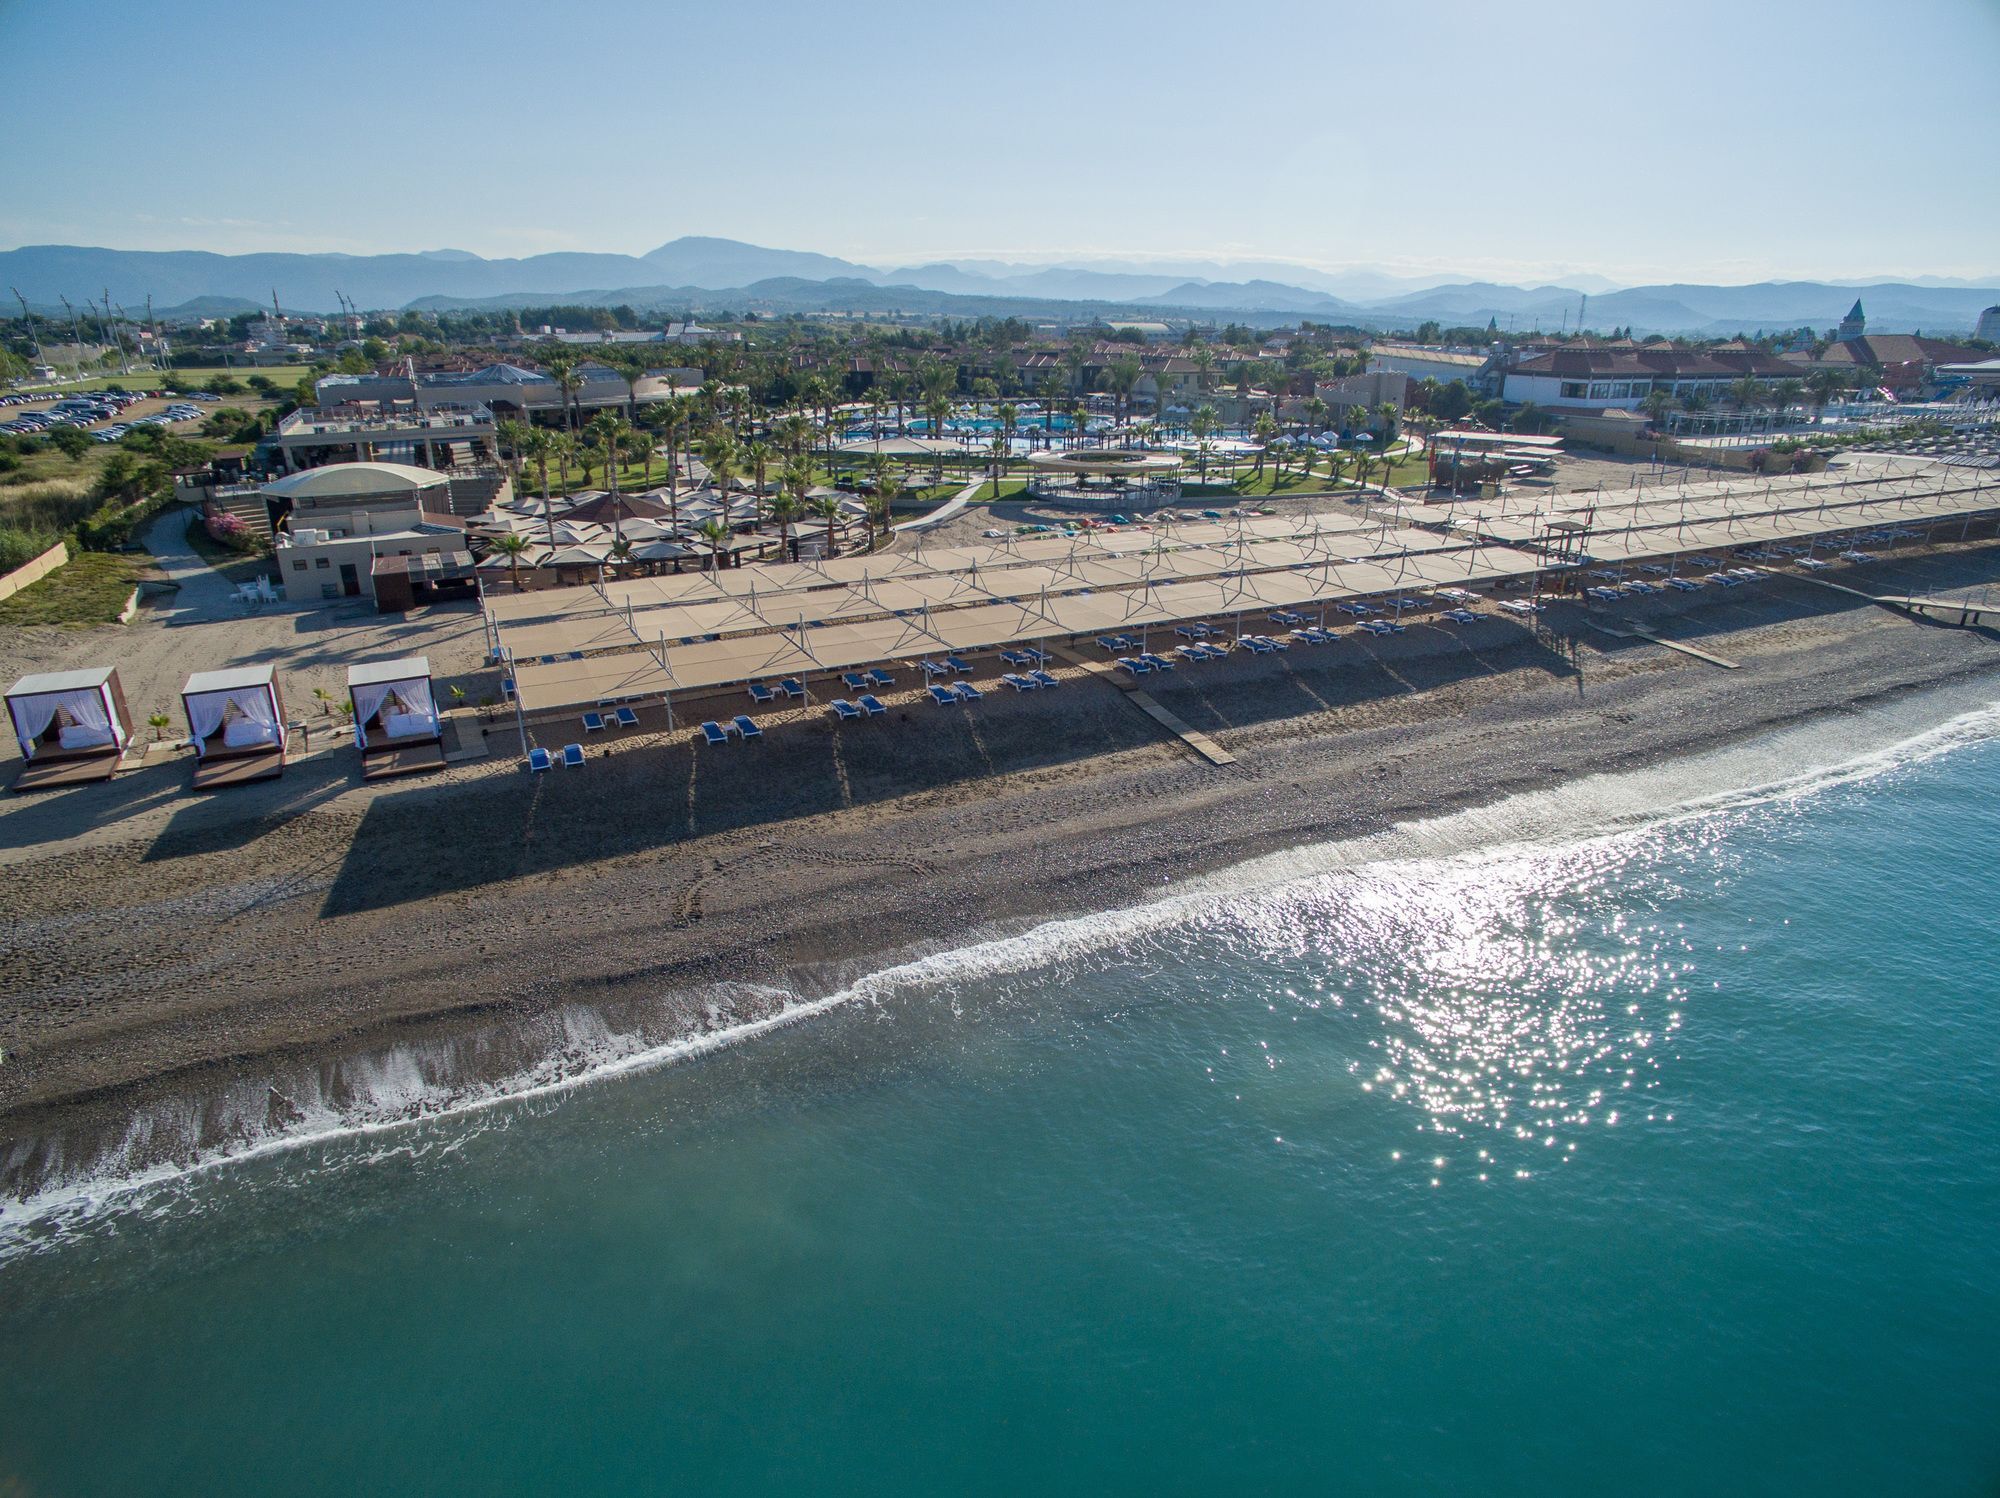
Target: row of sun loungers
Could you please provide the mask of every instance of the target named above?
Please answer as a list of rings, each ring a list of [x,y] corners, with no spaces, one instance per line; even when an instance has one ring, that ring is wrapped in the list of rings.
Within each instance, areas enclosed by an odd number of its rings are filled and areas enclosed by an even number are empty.
[[[705,743],[713,747],[726,745],[732,736],[745,740],[761,739],[762,731],[752,718],[745,715],[735,715],[727,725],[712,719],[701,723],[701,731]]]
[[[581,718],[582,725],[586,732],[602,732],[613,726],[626,729],[638,727],[639,720],[634,709],[629,706],[621,705],[609,713],[594,711],[584,713]]]

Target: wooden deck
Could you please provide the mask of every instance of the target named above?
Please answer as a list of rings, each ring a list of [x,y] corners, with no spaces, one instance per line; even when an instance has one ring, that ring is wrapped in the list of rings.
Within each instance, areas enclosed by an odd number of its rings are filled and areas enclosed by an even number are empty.
[[[192,787],[197,790],[209,790],[256,782],[281,775],[285,766],[285,756],[281,750],[274,748],[258,753],[211,756],[196,763],[193,773]]]
[[[99,753],[39,757],[26,763],[13,780],[12,789],[16,792],[29,792],[108,780],[116,774],[122,762],[122,754],[113,748]]]
[[[362,762],[362,776],[364,780],[375,780],[444,769],[445,762],[442,741],[433,739],[397,747],[373,748],[364,751]]]

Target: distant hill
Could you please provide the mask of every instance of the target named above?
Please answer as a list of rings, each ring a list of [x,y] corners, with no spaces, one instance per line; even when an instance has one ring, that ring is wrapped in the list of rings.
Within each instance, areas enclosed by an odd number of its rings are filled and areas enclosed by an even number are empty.
[[[722,238],[690,236],[668,242],[641,256],[572,252],[493,260],[453,248],[375,256],[131,251],[50,244],[0,252],[0,287],[17,287],[39,309],[110,295],[129,309],[145,305],[212,315],[268,305],[274,292],[286,311],[331,312],[344,296],[365,309],[546,305],[556,301],[705,310],[842,311],[1077,319],[1114,311],[1118,314],[1275,322],[1306,318],[1370,328],[1409,329],[1424,321],[1523,330],[1574,326],[1586,290],[1589,327],[1631,326],[1638,333],[1720,334],[1834,326],[1858,295],[1873,331],[1963,334],[1984,307],[2000,302],[2000,288],[1925,282],[1771,282],[1740,286],[1672,284],[1611,289],[1598,277],[1575,277],[1576,285],[1522,286],[1359,271],[1322,272],[1281,262],[1091,259],[1051,265],[989,260],[938,261],[889,271],[814,252],[777,249]]]

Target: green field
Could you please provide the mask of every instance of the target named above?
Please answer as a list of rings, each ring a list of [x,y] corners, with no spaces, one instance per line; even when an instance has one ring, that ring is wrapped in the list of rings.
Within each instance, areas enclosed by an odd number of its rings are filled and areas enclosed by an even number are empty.
[[[116,622],[134,587],[142,563],[125,555],[88,551],[76,556],[66,565],[7,599],[0,599],[0,625],[45,625],[85,627]]]
[[[53,397],[120,386],[129,391],[158,390],[165,378],[160,371],[148,369],[125,375],[114,373],[96,375],[74,382],[65,381],[55,385],[21,385],[10,392],[24,395]],[[262,374],[287,393],[295,387],[300,377],[311,372],[306,365],[266,366],[206,366],[174,369],[171,373],[195,386],[203,385],[215,377],[225,375],[242,382],[251,374]]]

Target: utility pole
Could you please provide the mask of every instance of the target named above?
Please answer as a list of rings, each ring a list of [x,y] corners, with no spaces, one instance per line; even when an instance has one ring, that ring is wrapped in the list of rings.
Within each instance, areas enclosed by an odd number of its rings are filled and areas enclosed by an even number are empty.
[[[81,335],[80,320],[75,308],[68,302],[67,297],[59,294],[59,298],[69,315],[72,323],[73,337],[78,360],[81,361]]]
[[[35,320],[23,295],[15,288],[10,288],[22,308],[24,323],[35,348],[38,362],[47,367],[47,360]]]

